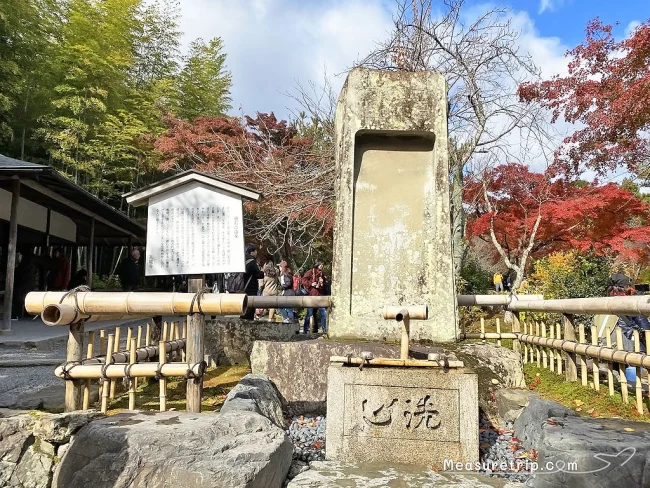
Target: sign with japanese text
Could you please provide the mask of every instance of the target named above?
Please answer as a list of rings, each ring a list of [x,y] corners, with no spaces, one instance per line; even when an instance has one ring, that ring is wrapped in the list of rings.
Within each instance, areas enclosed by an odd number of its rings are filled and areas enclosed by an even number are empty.
[[[194,182],[150,198],[148,212],[146,258],[146,276],[187,274],[194,275],[216,273],[245,272],[242,199],[238,196]]]

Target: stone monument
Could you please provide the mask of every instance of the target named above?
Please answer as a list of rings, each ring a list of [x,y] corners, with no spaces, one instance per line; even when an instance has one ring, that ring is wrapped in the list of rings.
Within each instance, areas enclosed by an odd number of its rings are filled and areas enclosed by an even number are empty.
[[[399,340],[399,329],[381,319],[381,311],[385,305],[429,305],[429,320],[414,325],[411,335],[414,339],[441,342],[456,341],[458,334],[457,309],[451,247],[447,134],[447,105],[446,82],[441,75],[428,72],[406,73],[354,69],[349,75],[339,98],[336,116],[337,201],[332,282],[333,304],[329,334],[333,339]]]
[[[437,342],[454,342],[458,335],[456,298],[451,246],[445,79],[434,73],[397,73],[355,69],[349,75],[338,102],[336,118],[338,186],[332,290],[333,308],[329,332],[331,339],[402,340],[400,361],[374,357],[368,352],[359,357],[331,357],[327,385],[327,459],[363,462],[411,463],[442,468],[445,462],[478,462],[478,376],[459,361],[442,360],[432,355],[427,361],[409,358],[409,339]]]

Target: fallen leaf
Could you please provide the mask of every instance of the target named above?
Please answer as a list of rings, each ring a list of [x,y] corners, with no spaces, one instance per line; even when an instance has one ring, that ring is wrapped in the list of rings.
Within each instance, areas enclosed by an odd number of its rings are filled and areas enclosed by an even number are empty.
[[[499,380],[495,378],[494,378],[491,380],[492,384],[496,385],[499,384]]]
[[[588,414],[593,414],[595,410],[595,408],[592,408],[588,410],[585,412]]]
[[[557,422],[554,421],[550,419],[548,419],[547,422],[549,425],[557,425]]]
[[[574,410],[577,412],[583,411],[582,410],[582,408],[580,407],[578,407]]]
[[[574,401],[575,405],[579,407],[583,405],[585,403],[582,401],[577,399],[575,400]]]
[[[512,439],[513,442],[519,443],[520,441],[518,438],[514,437]]]
[[[634,432],[634,429],[627,427],[623,429],[625,430],[623,431],[630,432]]]

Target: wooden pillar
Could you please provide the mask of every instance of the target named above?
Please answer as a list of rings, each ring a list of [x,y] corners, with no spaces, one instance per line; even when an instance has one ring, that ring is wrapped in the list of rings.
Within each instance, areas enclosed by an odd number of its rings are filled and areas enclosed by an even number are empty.
[[[82,361],[83,357],[83,346],[84,324],[82,320],[80,322],[70,325],[67,347],[67,354],[66,359],[68,362],[75,361]],[[69,412],[81,409],[83,397],[83,380],[66,380],[65,401],[65,412]]]
[[[3,319],[0,330],[0,334],[11,334],[11,322],[15,277],[17,237],[18,204],[20,196],[20,181],[17,177],[12,180],[12,197],[10,214],[9,237],[7,251],[7,260],[4,301],[3,315]]]
[[[577,372],[577,363],[576,354],[565,352],[565,357],[567,358],[567,362],[565,372],[565,380],[571,382],[577,381],[578,377]],[[574,316],[570,314],[563,314],[564,336],[564,340],[571,341],[577,342],[574,327]]]
[[[50,235],[51,221],[51,209],[47,208],[46,226],[46,230],[42,244],[41,257],[48,256],[49,258]],[[46,290],[46,279],[48,271],[44,266],[39,267],[41,270],[39,278],[39,290]]]
[[[204,360],[204,340],[205,318],[203,314],[197,313],[193,313],[187,317],[187,361],[191,366]],[[187,383],[186,392],[187,411],[194,413],[201,413],[201,398],[203,382],[203,378],[197,379],[188,379]],[[192,293],[196,293],[205,287],[205,275],[195,275],[188,278],[188,292]],[[199,309],[195,303],[195,310]]]
[[[91,218],[90,235],[88,244],[87,265],[87,285],[92,289],[93,273],[93,268],[95,236],[95,218]]]

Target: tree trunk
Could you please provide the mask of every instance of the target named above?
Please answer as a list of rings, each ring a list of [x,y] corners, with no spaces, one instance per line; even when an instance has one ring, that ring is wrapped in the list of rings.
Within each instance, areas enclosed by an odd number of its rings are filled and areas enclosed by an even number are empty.
[[[465,220],[465,214],[463,208],[463,165],[457,165],[453,170],[453,179],[451,185],[451,199],[452,251],[455,276],[459,278],[466,253],[466,244],[464,240]]]

